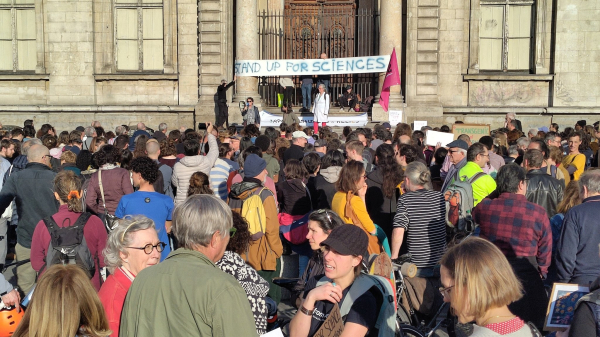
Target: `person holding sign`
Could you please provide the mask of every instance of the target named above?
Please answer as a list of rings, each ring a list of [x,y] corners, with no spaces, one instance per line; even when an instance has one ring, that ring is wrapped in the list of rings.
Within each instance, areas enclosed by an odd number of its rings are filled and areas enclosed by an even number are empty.
[[[373,287],[354,299],[348,295],[357,277],[366,277],[360,274],[362,266],[362,258],[367,251],[368,241],[367,234],[357,227],[350,225],[343,225],[333,229],[327,238],[320,245],[323,252],[323,259],[325,277],[321,278],[315,287],[305,289],[303,301],[298,311],[290,323],[290,336],[302,337],[313,336],[337,336],[341,335],[350,336],[377,336],[378,331],[375,326],[379,312],[377,304],[377,291]],[[338,308],[345,300],[354,301],[347,315],[341,314]]]
[[[313,124],[314,128],[314,133],[318,135],[318,124],[321,123],[325,128],[328,117],[330,102],[330,97],[328,93],[327,95],[325,84],[320,83],[318,87],[318,92],[315,99],[312,112],[314,116],[314,120]]]

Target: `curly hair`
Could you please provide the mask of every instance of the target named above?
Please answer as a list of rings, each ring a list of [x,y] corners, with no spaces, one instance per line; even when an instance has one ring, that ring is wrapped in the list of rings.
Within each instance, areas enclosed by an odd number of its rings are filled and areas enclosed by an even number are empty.
[[[76,163],[77,157],[77,156],[74,152],[70,151],[64,151],[66,152],[62,152],[60,159],[66,163]]]
[[[94,158],[97,167],[101,167],[106,164],[117,164],[121,159],[121,151],[113,145],[104,145],[95,153]]]
[[[140,157],[134,158],[131,162],[131,171],[136,173],[140,173],[142,178],[149,183],[152,184],[158,179],[158,166],[155,161],[147,157]]]
[[[236,233],[230,239],[226,249],[230,251],[234,252],[238,254],[242,254],[247,251],[250,243],[251,237],[248,224],[244,218],[240,214],[236,212],[232,212],[233,224],[233,228],[236,228]]]
[[[160,157],[175,156],[177,155],[177,152],[176,147],[174,142],[169,139],[165,139],[160,142]]]
[[[214,194],[209,185],[209,177],[203,172],[198,171],[193,173],[189,181],[189,185],[187,195],[187,197],[198,194],[208,194],[210,195]]]
[[[404,178],[400,166],[396,160],[393,146],[388,144],[382,144],[377,147],[375,155],[377,162],[377,170],[381,170],[381,174],[383,178],[382,191],[386,198],[393,198],[397,186],[401,183]]]
[[[76,156],[76,166],[82,171],[86,171],[92,165],[94,161],[93,159],[95,159],[92,153],[88,150],[81,150],[79,154],[79,155]],[[95,157],[98,158],[97,154]]]

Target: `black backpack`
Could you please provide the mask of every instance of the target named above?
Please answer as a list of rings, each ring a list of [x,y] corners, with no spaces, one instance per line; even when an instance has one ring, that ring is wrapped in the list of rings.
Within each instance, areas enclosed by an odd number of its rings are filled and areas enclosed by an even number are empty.
[[[73,225],[61,228],[57,224],[51,216],[43,220],[49,232],[51,239],[45,260],[46,264],[46,268],[56,264],[77,264],[85,270],[90,278],[94,277],[95,269],[95,265],[93,257],[89,249],[84,236],[84,228],[91,214],[86,212],[81,214]]]

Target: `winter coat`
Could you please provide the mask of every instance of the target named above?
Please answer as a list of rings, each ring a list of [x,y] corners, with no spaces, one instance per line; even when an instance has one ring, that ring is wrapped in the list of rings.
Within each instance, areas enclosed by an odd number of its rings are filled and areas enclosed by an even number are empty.
[[[179,162],[174,165],[173,172],[171,179],[172,184],[177,187],[176,196],[174,202],[177,205],[183,202],[187,197],[187,190],[188,192],[190,178],[195,172],[199,171],[204,173],[208,176],[218,157],[218,147],[216,139],[211,133],[208,136],[209,151],[206,155],[186,156],[182,158]]]
[[[383,182],[384,178],[381,170],[376,169],[369,174],[368,174],[366,182],[368,187],[365,199],[367,210],[373,222],[383,229],[389,239],[391,239],[393,220],[397,209],[396,204],[397,200],[400,195],[398,187],[395,190],[394,195],[390,198],[386,197],[383,192]]]
[[[277,215],[277,209],[273,195],[269,189],[265,188],[260,194],[263,203],[266,219],[262,222],[266,224],[266,229],[264,235],[254,235],[247,252],[240,254],[245,261],[257,270],[263,270],[272,271],[276,270],[277,259],[282,255],[283,248],[279,234],[279,221]],[[241,213],[243,202],[259,189],[263,188],[262,184],[258,183],[257,179],[251,178],[247,178],[243,181],[232,185],[228,203],[232,210]]]
[[[122,196],[134,192],[130,177],[129,171],[119,167],[106,170],[102,168],[101,173],[104,196],[106,208],[110,214],[114,214]],[[96,171],[90,178],[88,183],[86,201],[87,209],[92,212],[99,215],[103,214],[104,210],[100,188],[99,186],[98,171]]]
[[[311,211],[311,207],[310,198],[307,192],[307,189],[301,179],[294,179],[281,182],[277,184],[277,198],[280,204],[280,213],[285,213],[291,215],[303,215]]]
[[[338,166],[332,166],[320,170],[318,175],[315,178],[315,185],[316,195],[312,196],[313,206],[314,209],[331,209],[332,201],[334,196],[337,191],[335,185],[339,177],[342,167]]]

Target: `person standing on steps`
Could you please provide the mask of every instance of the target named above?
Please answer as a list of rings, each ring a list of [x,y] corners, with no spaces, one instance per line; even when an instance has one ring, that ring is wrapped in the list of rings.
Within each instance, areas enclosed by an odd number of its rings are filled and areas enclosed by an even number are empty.
[[[228,116],[228,110],[226,93],[229,88],[234,84],[236,80],[236,76],[234,76],[234,80],[229,83],[228,84],[226,79],[221,79],[221,85],[218,86],[217,91],[217,95],[218,109],[219,111],[216,122],[216,127],[222,127],[224,122],[226,125],[226,127],[229,127]]]
[[[318,87],[318,92],[315,98],[312,112],[314,116],[313,124],[314,128],[314,133],[318,135],[318,124],[321,123],[324,128],[327,123],[330,104],[330,95],[326,92],[326,88],[325,84],[320,83]]]

